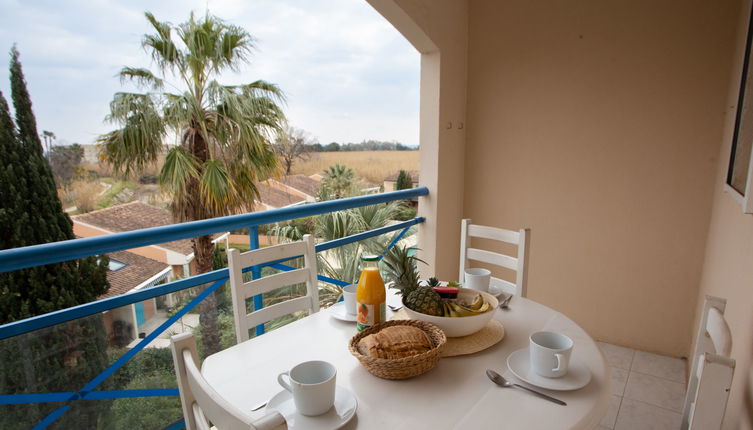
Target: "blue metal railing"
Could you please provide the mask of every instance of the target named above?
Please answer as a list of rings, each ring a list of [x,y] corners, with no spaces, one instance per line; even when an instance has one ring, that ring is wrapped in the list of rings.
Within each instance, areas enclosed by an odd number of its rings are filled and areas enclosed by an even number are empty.
[[[347,209],[428,195],[428,188],[422,187],[413,189],[316,203],[300,206],[185,223],[82,239],[71,240],[0,251],[0,272],[4,272],[171,241],[243,228],[249,228],[252,248],[258,247],[258,225],[283,221]],[[211,283],[206,289],[97,376],[76,392],[0,395],[0,404],[13,404],[51,402],[67,402],[36,425],[35,429],[44,429],[65,413],[73,401],[84,400],[177,395],[177,389],[162,389],[97,391],[93,390],[181,317],[228,280],[228,269],[221,269],[146,289],[53,312],[0,326],[0,340],[48,327],[204,284]],[[390,232],[401,230],[391,239],[390,248],[399,241],[411,226],[424,222],[423,218],[418,217],[408,221],[326,242],[316,245],[316,251],[320,252]],[[319,275],[318,280],[343,286],[346,282]],[[289,266],[275,262],[267,264],[279,270],[291,270]],[[252,269],[254,276],[259,276],[261,268],[256,267]],[[255,307],[261,307],[261,297],[254,299]],[[263,333],[263,328],[257,328],[257,334]]]

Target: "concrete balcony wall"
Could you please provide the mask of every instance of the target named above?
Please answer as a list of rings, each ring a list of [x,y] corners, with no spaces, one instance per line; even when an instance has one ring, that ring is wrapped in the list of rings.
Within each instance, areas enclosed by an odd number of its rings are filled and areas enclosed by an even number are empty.
[[[483,223],[534,228],[529,295],[574,317],[596,337],[615,343],[680,356],[688,352],[706,237],[736,35],[738,3],[682,4],[637,2],[606,6],[601,2],[584,2],[560,8],[528,2],[474,2],[470,6],[469,99],[469,130],[466,161],[465,215]],[[495,169],[495,184],[481,172]]]
[[[530,260],[529,296],[569,315],[599,340],[679,357],[689,352],[714,194],[739,25],[740,1],[699,2],[607,1],[546,2],[525,0],[369,0],[422,53],[421,110],[421,181],[432,193],[420,209],[428,218],[419,243],[433,270],[443,278],[456,278],[459,218],[468,217],[479,223],[509,228],[531,227],[533,231]]]
[[[732,357],[736,359],[736,368],[723,429],[753,428],[753,405],[750,397],[746,397],[746,391],[753,388],[753,305],[753,214],[744,214],[740,205],[729,193],[724,190],[734,128],[747,26],[750,3],[746,1],[741,9],[737,29],[734,60],[727,96],[726,114],[722,144],[718,159],[718,169],[715,179],[713,206],[698,299],[694,329],[697,330],[700,307],[706,294],[727,298],[725,315],[733,335]],[[742,416],[747,418],[747,426],[743,424]]]
[[[737,30],[740,5],[737,0],[712,2],[652,1],[623,2],[596,0],[558,3],[522,0],[490,1],[469,1],[468,125],[465,162],[464,215],[479,223],[511,228],[532,227],[529,296],[569,315],[599,340],[668,355],[683,356],[689,352],[713,194]]]

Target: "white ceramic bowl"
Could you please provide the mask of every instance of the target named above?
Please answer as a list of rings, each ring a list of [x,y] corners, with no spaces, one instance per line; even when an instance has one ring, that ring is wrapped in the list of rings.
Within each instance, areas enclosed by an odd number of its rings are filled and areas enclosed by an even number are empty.
[[[459,296],[462,297],[463,294],[473,294],[477,293],[482,294],[486,302],[490,304],[491,310],[479,315],[463,317],[444,317],[434,316],[414,311],[406,306],[402,307],[411,318],[432,323],[436,325],[445,332],[446,337],[459,337],[472,334],[480,330],[485,327],[494,314],[499,303],[497,298],[488,293],[464,288],[460,288]]]

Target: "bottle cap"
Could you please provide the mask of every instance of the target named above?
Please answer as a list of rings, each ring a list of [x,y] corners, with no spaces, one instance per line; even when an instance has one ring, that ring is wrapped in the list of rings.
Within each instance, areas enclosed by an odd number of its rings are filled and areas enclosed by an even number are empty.
[[[378,261],[380,258],[380,256],[378,255],[364,255],[361,257],[363,261]]]

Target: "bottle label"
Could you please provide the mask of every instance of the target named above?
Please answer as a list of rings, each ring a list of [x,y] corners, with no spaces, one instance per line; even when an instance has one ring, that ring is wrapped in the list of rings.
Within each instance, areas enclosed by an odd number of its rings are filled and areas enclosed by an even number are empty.
[[[386,310],[384,302],[377,304],[368,304],[357,302],[357,322],[356,326],[358,331],[361,331],[386,320]]]

